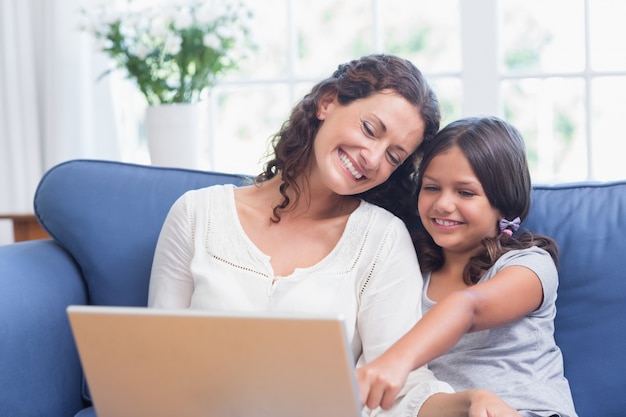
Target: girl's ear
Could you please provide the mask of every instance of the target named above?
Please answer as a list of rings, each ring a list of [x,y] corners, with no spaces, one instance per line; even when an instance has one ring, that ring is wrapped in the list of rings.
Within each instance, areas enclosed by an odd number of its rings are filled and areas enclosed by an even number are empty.
[[[317,116],[318,120],[325,120],[327,114],[333,107],[336,102],[337,93],[328,93],[320,99],[318,103]]]

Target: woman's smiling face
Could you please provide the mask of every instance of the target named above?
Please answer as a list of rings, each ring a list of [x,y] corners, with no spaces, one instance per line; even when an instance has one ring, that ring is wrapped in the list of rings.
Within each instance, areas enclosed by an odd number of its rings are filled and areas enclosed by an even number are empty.
[[[412,153],[416,150],[423,139],[425,124],[417,108],[401,96],[390,91],[381,91],[363,99],[357,100],[347,105],[340,105],[335,97],[330,97],[319,104],[318,117],[322,122],[314,142],[314,159],[312,163],[312,172],[320,177],[329,189],[338,194],[351,195],[366,191],[386,181],[394,170]]]

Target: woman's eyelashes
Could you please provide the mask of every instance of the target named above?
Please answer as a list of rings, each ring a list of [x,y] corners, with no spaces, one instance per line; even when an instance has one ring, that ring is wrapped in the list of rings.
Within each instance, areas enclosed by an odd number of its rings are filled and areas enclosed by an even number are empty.
[[[365,119],[361,119],[361,126],[362,130],[366,136],[372,139],[377,139],[378,137],[377,129],[375,124]],[[387,150],[386,153],[388,162],[393,166],[397,167],[401,165],[403,161],[401,156],[396,152],[392,150]]]
[[[400,165],[402,162],[399,156],[395,155],[392,151],[387,151],[387,157],[389,161],[392,165],[396,167]]]
[[[375,128],[373,124],[371,122],[362,119],[361,122],[362,129],[366,136],[367,136],[371,138],[376,138]]]

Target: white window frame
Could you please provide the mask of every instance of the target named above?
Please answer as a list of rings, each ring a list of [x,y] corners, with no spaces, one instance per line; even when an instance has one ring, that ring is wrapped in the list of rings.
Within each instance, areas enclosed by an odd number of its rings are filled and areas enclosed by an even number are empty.
[[[545,79],[553,77],[570,78],[574,77],[583,80],[585,87],[585,107],[584,111],[585,123],[587,180],[595,180],[595,171],[593,153],[593,122],[592,113],[593,107],[592,82],[596,77],[613,76],[626,76],[626,71],[593,71],[590,59],[590,38],[589,5],[591,0],[584,0],[584,44],[585,64],[583,70],[576,72],[547,73],[541,72],[518,75],[504,75],[499,73],[497,13],[497,0],[474,0],[470,1],[460,0],[462,47],[462,81],[464,90],[463,99],[463,115],[468,116],[482,114],[502,115],[502,109],[499,96],[500,83],[504,80],[527,78]]]

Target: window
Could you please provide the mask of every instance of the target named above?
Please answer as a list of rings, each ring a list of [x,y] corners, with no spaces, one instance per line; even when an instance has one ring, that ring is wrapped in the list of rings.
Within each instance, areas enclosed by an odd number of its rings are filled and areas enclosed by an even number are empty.
[[[592,179],[605,180],[626,178],[626,170],[620,154],[626,149],[619,122],[626,114],[626,109],[620,102],[620,97],[626,97],[626,30],[620,17],[626,15],[626,3],[603,0],[564,0],[545,2],[537,0],[513,1],[500,0],[498,17],[500,40],[499,53],[501,114],[522,130],[526,140],[535,178],[547,181],[566,181]]]
[[[391,52],[410,59],[428,76],[437,92],[448,121],[461,116],[461,90],[460,72],[461,64],[460,20],[458,14],[448,10],[458,10],[458,0],[440,0],[436,7],[424,7],[424,3],[399,0],[344,1],[339,3],[329,0],[308,3],[292,0],[270,0],[262,2],[248,2],[254,10],[260,49],[251,61],[242,64],[241,71],[226,78],[212,92],[215,125],[213,147],[214,152],[213,169],[249,173],[256,173],[260,171],[271,135],[277,131],[292,107],[317,81],[330,75],[340,63],[373,52]]]
[[[287,117],[292,105],[318,80],[329,75],[338,63],[372,52],[395,53],[412,60],[428,77],[440,100],[445,124],[464,115],[494,114],[506,119],[519,128],[525,138],[534,182],[562,182],[592,179],[603,180],[626,178],[626,165],[621,161],[626,142],[619,121],[626,118],[626,107],[621,103],[626,94],[626,27],[619,18],[626,15],[626,3],[604,0],[475,0],[442,0],[435,2],[392,0],[358,0],[305,2],[294,0],[248,1],[254,11],[258,51],[250,61],[242,63],[240,70],[227,76],[211,92],[212,133],[208,169],[256,175],[260,171],[270,137]],[[139,147],[143,146],[137,130]]]

